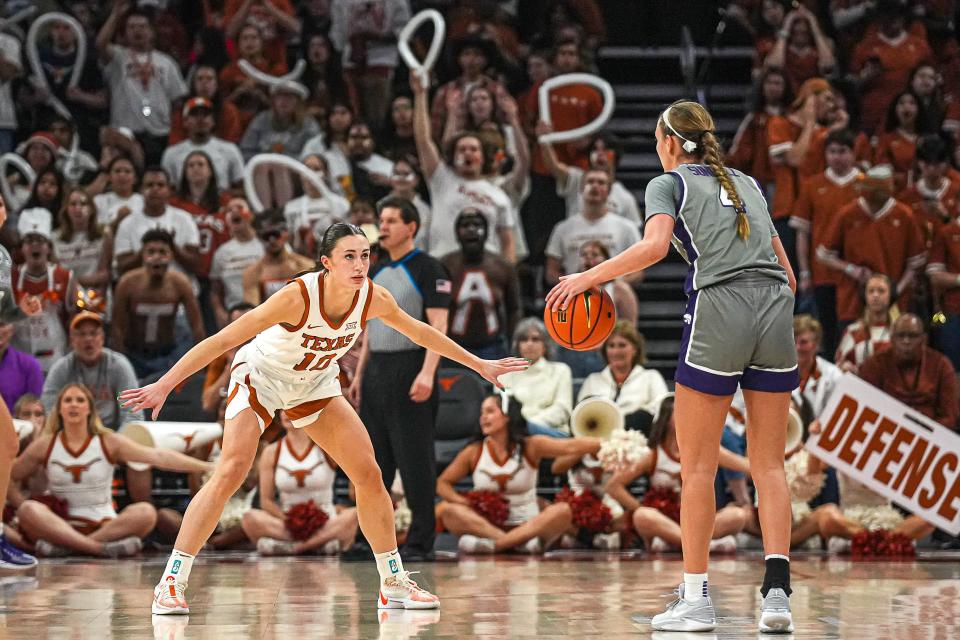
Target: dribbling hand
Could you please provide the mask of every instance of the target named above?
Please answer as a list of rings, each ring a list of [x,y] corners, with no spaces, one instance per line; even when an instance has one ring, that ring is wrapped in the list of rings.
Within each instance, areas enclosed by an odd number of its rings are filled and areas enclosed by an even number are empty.
[[[170,389],[163,385],[159,381],[141,388],[124,390],[120,393],[118,397],[121,407],[129,409],[134,412],[148,409],[152,409],[152,413],[150,419],[156,421],[163,405],[170,391]]]
[[[515,357],[509,357],[498,360],[481,360],[481,364],[476,370],[482,377],[490,382],[498,389],[503,389],[503,385],[499,382],[498,378],[506,373],[523,371],[530,367],[530,363],[526,359]]]
[[[545,301],[547,307],[553,312],[566,308],[573,300],[577,295],[595,287],[590,276],[585,272],[574,274],[561,276],[560,281],[547,295]]]

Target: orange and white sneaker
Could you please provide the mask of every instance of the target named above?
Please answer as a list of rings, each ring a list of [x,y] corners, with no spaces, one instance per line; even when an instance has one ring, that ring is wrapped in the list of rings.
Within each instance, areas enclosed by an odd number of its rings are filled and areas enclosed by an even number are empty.
[[[403,571],[385,579],[381,584],[377,603],[379,609],[435,609],[440,607],[439,598],[422,588],[408,576],[415,572]]]
[[[189,609],[185,597],[185,587],[177,582],[175,576],[168,576],[165,580],[161,581],[155,588],[154,597],[152,605],[152,613],[158,615],[166,615],[189,614]]]

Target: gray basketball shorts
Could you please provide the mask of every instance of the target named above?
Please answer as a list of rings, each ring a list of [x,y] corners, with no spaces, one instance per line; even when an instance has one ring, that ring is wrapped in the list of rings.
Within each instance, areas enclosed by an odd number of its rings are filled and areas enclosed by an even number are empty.
[[[765,278],[758,280],[741,280],[718,284],[690,293],[684,317],[685,324],[675,381],[700,392],[723,396],[735,394],[738,385],[744,389],[771,392],[790,392],[798,386],[799,379],[793,329],[794,296],[788,285]]]

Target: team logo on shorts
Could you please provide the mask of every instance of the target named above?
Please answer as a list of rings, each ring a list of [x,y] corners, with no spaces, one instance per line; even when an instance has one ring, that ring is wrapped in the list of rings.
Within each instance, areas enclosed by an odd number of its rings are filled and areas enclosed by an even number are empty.
[[[175,560],[171,568],[171,574],[177,574],[181,565],[181,561],[179,560]]]
[[[349,330],[355,330],[357,326],[357,322],[351,322],[346,325],[346,329]]]
[[[683,320],[684,324],[691,324],[692,318],[691,314],[687,313],[686,312],[683,316]]]

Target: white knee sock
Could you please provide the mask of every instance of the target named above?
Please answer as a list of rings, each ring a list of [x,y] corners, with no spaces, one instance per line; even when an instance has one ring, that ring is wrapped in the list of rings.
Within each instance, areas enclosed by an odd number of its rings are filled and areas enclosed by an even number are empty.
[[[160,581],[165,581],[168,576],[172,576],[176,579],[177,583],[186,587],[188,582],[189,576],[195,556],[174,549],[169,558],[163,575]]]
[[[685,572],[683,575],[684,581],[684,600],[688,602],[696,602],[708,596],[708,590],[707,573],[694,574]]]
[[[381,583],[391,576],[399,573],[403,571],[403,567],[401,559],[397,549],[387,552],[375,554],[376,561],[381,580]]]

